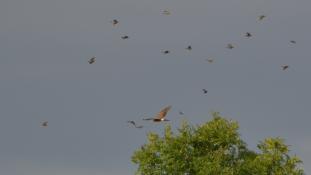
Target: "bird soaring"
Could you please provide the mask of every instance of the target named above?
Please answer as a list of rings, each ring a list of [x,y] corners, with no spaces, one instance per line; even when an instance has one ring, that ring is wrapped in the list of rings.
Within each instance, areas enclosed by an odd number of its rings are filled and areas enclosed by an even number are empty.
[[[40,128],[41,127],[47,127],[48,125],[48,121],[45,121],[41,122]]]
[[[204,94],[208,93],[208,90],[204,89],[202,89],[202,90]]]
[[[130,37],[126,35],[125,35],[120,38],[124,39],[128,39]]]
[[[252,35],[250,32],[246,32],[245,37],[249,38],[253,36]]]
[[[133,121],[128,121],[126,122],[132,124],[135,128],[139,128],[139,129],[144,127],[141,125],[137,126],[135,122]]]
[[[169,106],[167,106],[164,108],[152,118],[145,118],[142,120],[153,120],[153,122],[158,122],[167,121],[171,121],[165,118],[167,114],[171,108],[170,104]]]
[[[190,51],[191,49],[192,51],[192,46],[190,44],[186,49]]]
[[[258,18],[259,21],[263,20],[263,19],[267,17],[264,15],[260,15]]]
[[[115,26],[120,22],[116,19],[115,19],[111,21],[112,25]]]
[[[161,52],[164,54],[169,54],[171,52],[169,50],[165,50]]]
[[[233,44],[229,43],[228,45],[227,43],[227,48],[229,49],[233,49],[234,48]]]
[[[283,71],[284,70],[285,70],[289,68],[289,65],[285,65],[281,66]]]
[[[91,64],[95,63],[96,56],[94,56],[88,60],[88,63]]]

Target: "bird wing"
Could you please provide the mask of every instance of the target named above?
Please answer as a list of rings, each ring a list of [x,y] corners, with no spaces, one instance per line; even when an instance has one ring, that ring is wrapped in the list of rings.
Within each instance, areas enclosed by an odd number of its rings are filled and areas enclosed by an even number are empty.
[[[171,106],[170,105],[166,107],[161,110],[154,118],[157,119],[161,119],[165,117],[170,109],[171,109]]]

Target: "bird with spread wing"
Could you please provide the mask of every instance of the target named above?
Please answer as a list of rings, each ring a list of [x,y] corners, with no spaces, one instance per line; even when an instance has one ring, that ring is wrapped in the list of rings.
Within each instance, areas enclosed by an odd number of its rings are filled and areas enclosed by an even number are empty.
[[[171,121],[165,118],[167,114],[171,108],[170,104],[169,106],[168,106],[164,108],[152,118],[145,118],[142,120],[152,120],[154,122]]]

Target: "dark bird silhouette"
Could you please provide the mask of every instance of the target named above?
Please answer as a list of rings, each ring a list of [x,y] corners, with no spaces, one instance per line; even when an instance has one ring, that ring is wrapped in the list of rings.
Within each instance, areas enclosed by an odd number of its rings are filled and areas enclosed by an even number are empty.
[[[259,21],[263,20],[263,19],[267,17],[264,15],[260,15],[258,18]]]
[[[190,44],[186,49],[190,51],[191,49],[192,51],[192,46]]]
[[[47,127],[48,125],[48,121],[45,121],[41,122],[40,128],[41,127]]]
[[[209,58],[205,60],[209,62],[209,63],[213,63],[214,60],[212,58]]]
[[[169,50],[165,50],[161,52],[164,54],[169,54],[171,52]]]
[[[245,37],[249,38],[253,36],[252,35],[250,32],[246,32]]]
[[[179,115],[184,115],[184,112],[180,111],[179,110]]]
[[[171,108],[170,104],[169,106],[168,106],[164,108],[152,118],[145,118],[142,120],[153,120],[153,122],[158,122],[167,121],[171,121],[165,118],[167,114]]]
[[[229,43],[228,45],[227,43],[227,48],[229,49],[233,49],[234,48],[233,44]]]
[[[291,40],[290,43],[295,44],[296,44],[296,41],[295,40]]]
[[[125,35],[120,38],[124,39],[129,39],[129,36]]]
[[[208,93],[208,90],[204,89],[202,89],[203,93],[206,94]]]
[[[115,19],[111,21],[112,25],[115,26],[120,22],[116,19]]]
[[[88,60],[88,63],[91,64],[95,63],[96,56],[94,56]]]
[[[135,122],[133,121],[128,121],[126,122],[132,124],[135,128],[139,128],[139,129],[144,127],[141,125],[137,126]]]
[[[285,65],[281,66],[283,71],[284,70],[285,70],[289,68],[289,65]]]

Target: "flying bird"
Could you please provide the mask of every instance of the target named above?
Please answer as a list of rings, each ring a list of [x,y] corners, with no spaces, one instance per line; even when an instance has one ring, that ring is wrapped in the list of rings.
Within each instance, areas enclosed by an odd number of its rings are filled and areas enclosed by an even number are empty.
[[[192,46],[190,44],[186,49],[190,51],[191,49],[192,51]]]
[[[285,70],[289,68],[289,65],[285,65],[281,66],[283,71],[284,70]]]
[[[164,10],[163,9],[162,14],[166,15],[170,15],[171,14],[169,10]]]
[[[161,52],[164,54],[169,54],[171,52],[169,50],[165,50]]]
[[[40,128],[41,127],[47,127],[48,125],[48,121],[45,121],[41,122]]]
[[[206,94],[208,93],[208,90],[204,89],[202,89],[203,93]]]
[[[234,48],[233,44],[229,43],[228,45],[227,43],[227,48],[229,49],[233,49]]]
[[[88,63],[91,64],[95,63],[96,56],[94,56],[88,60]]]
[[[120,22],[116,19],[115,19],[111,21],[112,25],[115,26]]]
[[[260,22],[262,20],[267,17],[265,15],[260,15],[258,18]]]
[[[135,128],[139,128],[139,129],[144,127],[141,125],[137,126],[135,122],[133,121],[128,121],[126,122],[132,124]]]
[[[209,63],[213,63],[214,60],[212,58],[209,58],[205,60],[209,62]]]
[[[153,120],[153,122],[158,122],[167,121],[171,121],[165,118],[167,114],[171,108],[170,104],[169,106],[167,106],[164,108],[152,118],[145,118],[142,120]]]
[[[126,35],[125,35],[120,38],[124,39],[128,39],[130,37]]]
[[[180,111],[179,110],[179,115],[184,115],[184,112]]]
[[[295,40],[291,40],[290,43],[295,44],[296,44],[296,41]]]
[[[252,35],[250,32],[246,32],[245,37],[249,38],[253,36]]]

